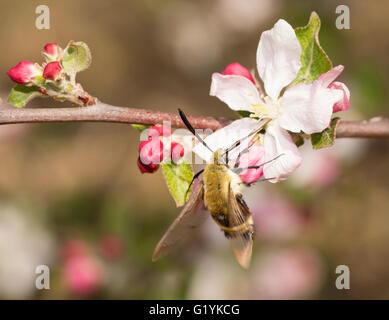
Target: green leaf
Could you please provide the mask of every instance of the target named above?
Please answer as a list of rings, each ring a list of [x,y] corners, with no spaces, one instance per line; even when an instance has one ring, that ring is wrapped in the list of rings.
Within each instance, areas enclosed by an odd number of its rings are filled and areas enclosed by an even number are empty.
[[[132,124],[133,127],[140,132],[142,132],[150,127],[150,125],[134,124]]]
[[[179,165],[172,162],[170,163],[162,163],[163,174],[164,174],[169,190],[174,199],[176,203],[177,207],[183,206],[189,197],[191,190],[189,190],[186,197],[185,196],[193,177],[193,173],[191,167],[187,162],[183,162]]]
[[[314,149],[318,149],[332,146],[335,142],[336,136],[336,129],[341,119],[337,117],[332,119],[331,125],[321,133],[315,133],[311,135],[311,139],[312,145]]]
[[[301,134],[295,133],[290,133],[290,136],[291,134],[293,140],[297,147],[299,147],[303,145],[305,141],[304,142],[304,138]]]
[[[250,111],[242,110],[238,110],[237,113],[238,113],[240,117],[244,118],[246,117],[250,117],[251,113]]]
[[[312,12],[308,24],[304,27],[299,27],[294,30],[302,48],[302,53],[300,58],[302,66],[296,78],[293,83],[296,84],[302,82],[310,83],[317,79],[320,75],[328,71],[332,68],[332,62],[320,45],[318,36],[321,24],[319,16],[316,12]]]
[[[34,86],[27,87],[27,86],[19,84],[17,84],[11,91],[8,97],[8,102],[12,103],[15,107],[21,108],[25,106],[25,104],[37,96],[40,96],[41,94],[38,87]]]
[[[72,74],[82,71],[86,69],[90,66],[92,57],[91,58],[91,53],[89,47],[83,42],[77,42],[71,41],[64,50],[62,63],[65,73]]]

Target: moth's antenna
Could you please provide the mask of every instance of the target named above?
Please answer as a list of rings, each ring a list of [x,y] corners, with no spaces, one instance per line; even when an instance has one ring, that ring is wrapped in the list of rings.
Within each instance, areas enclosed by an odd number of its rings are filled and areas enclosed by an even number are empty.
[[[184,113],[181,109],[178,109],[180,117],[183,122],[188,129],[207,149],[213,153],[215,152],[205,143],[205,142],[198,134],[188,120]]]

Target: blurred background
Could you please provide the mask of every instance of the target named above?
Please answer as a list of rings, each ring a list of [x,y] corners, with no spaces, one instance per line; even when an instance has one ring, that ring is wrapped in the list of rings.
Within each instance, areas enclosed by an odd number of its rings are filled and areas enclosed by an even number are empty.
[[[182,248],[155,263],[150,262],[154,247],[179,212],[165,185],[161,172],[142,175],[136,166],[140,134],[129,125],[88,123],[5,125],[0,128],[0,298],[47,299],[69,298],[130,299],[251,299],[296,298],[331,299],[389,298],[389,142],[385,140],[338,139],[334,147],[313,153],[308,141],[303,147],[303,164],[288,181],[273,185],[264,182],[248,190],[245,196],[253,212],[257,230],[252,266],[248,271],[242,270],[235,262],[228,243],[211,220]],[[0,94],[4,108],[12,84],[5,72],[21,60],[42,62],[41,51],[45,43],[56,42],[64,48],[69,40],[83,40],[91,47],[93,58],[92,67],[78,75],[78,79],[89,93],[110,104],[174,112],[180,107],[189,114],[232,117],[232,113],[224,104],[209,95],[211,74],[224,69],[229,63],[238,62],[250,69],[255,67],[255,54],[261,32],[270,29],[281,16],[294,27],[306,25],[311,11],[316,10],[323,21],[319,40],[335,65],[342,64],[346,67],[339,80],[347,84],[351,92],[351,109],[340,115],[342,119],[357,120],[380,115],[389,116],[388,89],[389,3],[385,1],[360,1],[204,0],[59,1],[1,0],[0,5]],[[346,264],[351,270],[351,290],[336,290],[335,267]],[[337,30],[335,8],[340,4],[348,4],[351,14],[351,30]],[[51,14],[51,30],[37,30],[35,8],[41,4],[49,5]],[[37,290],[35,268],[42,264],[50,266],[50,290]],[[53,107],[66,105],[47,99],[37,99],[27,107]]]

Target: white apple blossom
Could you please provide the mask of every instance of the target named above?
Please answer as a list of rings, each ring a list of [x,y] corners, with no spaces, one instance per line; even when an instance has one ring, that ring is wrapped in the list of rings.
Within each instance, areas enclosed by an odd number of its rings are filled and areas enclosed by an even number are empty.
[[[257,129],[266,120],[267,124],[264,138],[265,162],[275,159],[264,166],[264,176],[272,182],[283,180],[299,166],[302,160],[300,153],[288,131],[298,133],[302,132],[309,134],[320,132],[327,128],[330,122],[334,104],[343,99],[343,91],[334,86],[329,86],[343,70],[343,66],[338,66],[325,73],[312,83],[301,83],[289,86],[296,77],[301,67],[301,46],[292,27],[284,20],[280,19],[271,30],[263,32],[260,39],[257,52],[257,61],[258,73],[264,84],[265,94],[259,91],[252,81],[241,75],[229,75],[218,73],[213,73],[210,95],[215,96],[224,102],[232,109],[237,111],[242,110],[251,112],[251,118],[246,118],[244,123],[247,127],[245,129],[241,128],[236,140],[244,136],[244,132],[252,130],[257,122]],[[210,136],[208,141],[213,141],[216,135],[223,138],[219,145],[232,144],[231,140],[227,141],[226,137],[232,135],[233,126],[228,126]],[[199,147],[194,151],[204,159],[210,156],[205,154],[205,148]]]

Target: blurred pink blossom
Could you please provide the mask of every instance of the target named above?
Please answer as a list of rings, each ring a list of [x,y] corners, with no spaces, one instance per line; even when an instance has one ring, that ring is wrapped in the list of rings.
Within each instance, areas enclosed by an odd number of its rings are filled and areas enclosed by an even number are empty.
[[[275,240],[286,240],[297,236],[304,228],[306,221],[305,214],[295,205],[287,199],[278,195],[268,194],[264,199],[253,203],[251,208],[256,228],[257,237]]]
[[[99,264],[96,259],[92,256],[86,243],[81,240],[75,239],[67,242],[63,245],[62,252],[64,263],[64,267],[62,277],[66,287],[70,292],[76,295],[84,297],[88,297],[94,294],[100,286],[102,282],[102,271]]]
[[[292,249],[285,249],[277,251],[271,251],[262,254],[259,258],[258,263],[255,267],[255,275],[252,280],[251,287],[251,297],[258,299],[291,299],[308,298],[317,290],[321,283],[323,275],[323,267],[320,259],[317,254],[308,249],[296,248]]]
[[[123,249],[123,244],[122,239],[118,236],[112,234],[110,235],[106,235],[100,239],[100,250],[102,255],[105,259],[110,260],[110,261],[119,259],[122,257],[124,248]]]
[[[334,147],[316,150],[314,150],[307,143],[300,148],[304,158],[303,164],[299,167],[291,178],[290,181],[300,187],[309,187],[317,189],[323,188],[333,183],[338,177],[340,173],[341,160],[339,154]]]
[[[90,256],[86,255],[84,256],[75,256],[69,259],[65,262],[64,277],[65,283],[67,287],[72,293],[85,297],[89,296],[96,292],[99,287],[101,283],[101,272],[99,266]]]

